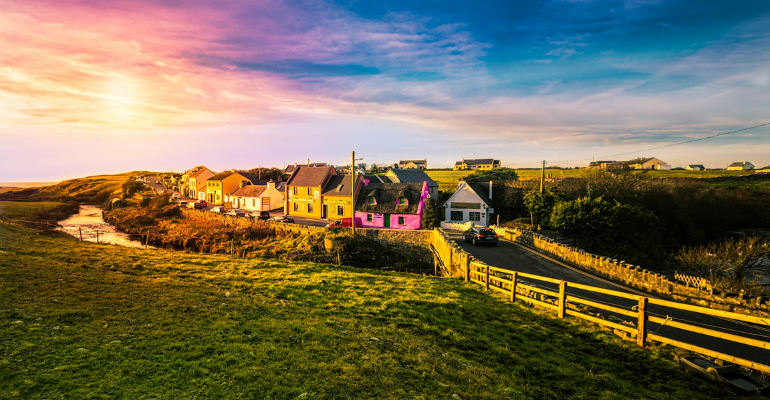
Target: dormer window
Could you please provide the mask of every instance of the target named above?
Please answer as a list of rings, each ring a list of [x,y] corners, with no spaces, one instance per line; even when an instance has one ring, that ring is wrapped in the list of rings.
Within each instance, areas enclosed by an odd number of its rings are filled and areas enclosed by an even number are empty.
[[[371,196],[367,197],[366,204],[369,205],[376,205],[377,203],[377,202],[375,198],[376,197]]]
[[[398,199],[397,197],[396,205],[404,206],[408,205],[408,199],[405,197],[399,197]]]

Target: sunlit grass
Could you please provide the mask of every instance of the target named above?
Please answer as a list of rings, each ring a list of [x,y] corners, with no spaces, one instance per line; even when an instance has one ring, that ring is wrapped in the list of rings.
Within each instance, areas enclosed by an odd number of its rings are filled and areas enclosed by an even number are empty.
[[[35,213],[44,210],[53,208],[61,205],[64,203],[56,202],[27,202],[5,201],[0,201],[0,215],[10,218],[20,217],[33,215]]]
[[[0,391],[3,398],[202,398],[245,398],[446,399],[455,394],[464,399],[552,398],[556,399],[637,398],[671,398],[706,399],[731,396],[722,389],[678,371],[670,349],[644,350],[577,320],[558,320],[538,310],[506,302],[504,298],[458,280],[355,269],[310,263],[291,263],[157,250],[140,250],[78,242],[62,236],[38,235],[22,228],[0,225]]]

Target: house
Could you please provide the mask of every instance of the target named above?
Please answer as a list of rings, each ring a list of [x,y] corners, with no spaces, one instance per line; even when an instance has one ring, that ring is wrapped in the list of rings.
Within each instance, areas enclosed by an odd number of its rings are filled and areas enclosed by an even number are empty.
[[[727,169],[732,171],[737,170],[752,170],[756,167],[753,164],[747,161],[743,161],[745,162],[735,162],[728,166]]]
[[[347,174],[343,175],[332,175],[326,183],[321,194],[322,199],[321,214],[321,219],[333,219],[348,218],[352,217],[354,212],[352,204],[353,183],[352,179],[352,175]],[[358,191],[364,180],[363,175],[356,175],[356,191]]]
[[[434,202],[439,200],[438,184],[434,181],[422,170],[410,169],[390,169],[383,175],[386,177],[393,183],[417,183],[428,182],[429,193]]]
[[[705,170],[705,167],[702,165],[689,165],[685,167],[686,170],[690,170],[701,171]]]
[[[621,169],[625,168],[624,163],[616,161],[594,161],[589,164],[589,168],[606,170],[611,169]]]
[[[201,199],[200,195],[201,189],[205,192],[206,181],[215,175],[214,172],[205,167],[201,166],[198,170],[191,174],[188,179],[188,183],[186,192],[184,194],[188,197],[194,198],[200,200],[205,200],[205,194]]]
[[[213,205],[223,205],[226,201],[225,197],[240,188],[247,185],[251,185],[257,180],[255,176],[247,172],[237,171],[233,170],[220,173],[209,178],[206,182],[206,200]]]
[[[464,159],[455,163],[454,170],[490,170],[500,168],[501,164],[500,160],[490,159]]]
[[[491,201],[492,193],[492,182],[479,184],[462,181],[458,184],[457,191],[450,197],[444,205],[446,210],[445,219],[446,222],[464,223],[470,221],[479,226],[488,226],[491,219],[490,215],[494,212]]]
[[[238,189],[227,197],[233,208],[251,211],[269,211],[283,207],[284,203],[284,194],[278,189],[276,181],[270,180],[263,185],[258,182],[253,185],[246,185]]]
[[[409,229],[414,230],[420,229],[426,200],[429,195],[427,182],[420,183],[371,183],[361,187],[356,203],[355,219],[358,226],[374,228]]]
[[[284,211],[286,215],[321,218],[323,208],[321,194],[327,183],[332,176],[337,175],[336,171],[333,166],[317,167],[297,166],[286,184],[288,196],[286,196]]]
[[[629,169],[650,170],[670,170],[671,166],[660,160],[656,158],[652,157],[653,158],[639,158],[625,162]]]
[[[427,159],[423,159],[421,160],[400,160],[398,164],[398,169],[415,169],[419,170],[424,171],[428,169]]]

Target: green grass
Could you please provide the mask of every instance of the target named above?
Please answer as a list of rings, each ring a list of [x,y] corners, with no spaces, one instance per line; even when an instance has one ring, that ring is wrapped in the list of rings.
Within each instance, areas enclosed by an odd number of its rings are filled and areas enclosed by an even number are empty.
[[[576,319],[558,320],[540,310],[509,303],[501,297],[459,280],[362,270],[311,263],[291,263],[157,250],[139,250],[79,242],[63,236],[39,235],[23,228],[0,225],[0,398],[39,399],[60,398],[163,399],[262,398],[287,399],[446,399],[456,394],[463,399],[668,399],[730,398],[730,392],[677,370],[670,348],[645,350]]]
[[[56,202],[26,202],[4,201],[0,201],[0,215],[3,215],[9,218],[13,218],[30,216],[39,211],[53,208],[61,205],[64,203]]]

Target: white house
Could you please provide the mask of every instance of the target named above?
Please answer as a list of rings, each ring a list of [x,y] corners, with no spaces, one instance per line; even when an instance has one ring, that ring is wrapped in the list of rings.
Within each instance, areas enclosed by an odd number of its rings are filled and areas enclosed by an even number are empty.
[[[684,168],[687,170],[693,170],[700,171],[705,170],[705,167],[702,165],[688,165],[688,166]]]
[[[638,158],[627,162],[628,167],[631,169],[656,170],[670,170],[672,166],[654,157],[649,158]]]
[[[731,165],[727,167],[727,170],[752,170],[756,167],[753,164],[747,161],[743,161],[745,162],[735,162],[731,164]]]
[[[490,214],[494,212],[491,202],[492,190],[492,183],[469,183],[462,180],[458,185],[457,191],[450,197],[444,205],[445,209],[445,222],[461,223],[472,222],[478,226],[488,226],[490,221]]]
[[[284,198],[284,194],[276,188],[276,182],[270,181],[265,185],[247,185],[240,188],[227,197],[233,208],[251,211],[268,211],[283,207]]]

